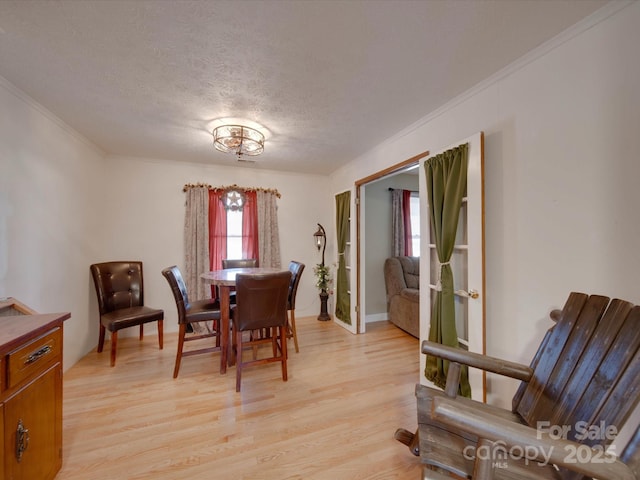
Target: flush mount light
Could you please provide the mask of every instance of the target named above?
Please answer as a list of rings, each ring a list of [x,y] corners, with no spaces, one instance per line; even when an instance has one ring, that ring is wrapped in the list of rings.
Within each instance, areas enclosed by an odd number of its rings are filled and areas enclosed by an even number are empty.
[[[240,125],[223,125],[213,129],[213,142],[216,149],[222,152],[235,154],[239,159],[243,156],[255,156],[261,154],[264,150],[264,135],[257,130],[252,128]]]

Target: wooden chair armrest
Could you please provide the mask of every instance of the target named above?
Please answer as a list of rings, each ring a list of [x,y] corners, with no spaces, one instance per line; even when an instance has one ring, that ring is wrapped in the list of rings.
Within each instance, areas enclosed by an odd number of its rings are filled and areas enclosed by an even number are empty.
[[[561,466],[584,475],[602,480],[637,480],[629,467],[612,455],[606,453],[602,447],[592,447],[569,440],[551,438],[544,432],[528,426],[514,423],[502,418],[478,411],[473,407],[454,400],[443,397],[434,399],[432,407],[433,418],[443,423],[476,435],[483,441],[487,440],[509,451],[517,451],[519,456],[523,453],[528,460]]]
[[[422,346],[422,353],[439,357],[449,361],[462,364],[523,381],[528,382],[533,374],[533,370],[529,367],[521,364],[492,357],[428,341],[423,341]]]

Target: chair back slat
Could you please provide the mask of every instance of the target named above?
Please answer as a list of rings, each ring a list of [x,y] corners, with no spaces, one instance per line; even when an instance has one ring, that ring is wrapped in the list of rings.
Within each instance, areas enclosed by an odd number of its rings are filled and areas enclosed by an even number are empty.
[[[537,419],[534,412],[539,403],[545,401],[545,390],[550,382],[554,370],[568,341],[574,326],[589,299],[588,295],[577,293],[571,293],[563,308],[561,320],[554,325],[543,343],[539,361],[535,368],[533,376],[526,386],[520,402],[514,409],[529,425],[535,424]]]
[[[593,409],[597,403],[596,396],[600,396],[603,391],[601,386],[613,383],[611,367],[618,368],[623,367],[624,360],[619,358],[621,346],[632,338],[628,336],[630,323],[624,322],[634,305],[624,301],[614,299],[599,323],[588,347],[579,361],[572,376],[567,381],[558,405],[550,413],[548,417],[552,423],[569,420],[573,423],[577,421],[592,420],[585,417],[586,411],[577,407],[583,404],[589,409]]]
[[[545,334],[537,350],[531,363],[530,364],[530,368],[535,371],[541,360],[544,352],[551,336],[552,336],[553,328],[555,327],[551,327]],[[528,389],[528,382],[521,382],[512,400],[512,411],[516,412],[524,396]]]
[[[607,309],[608,298],[599,296],[591,296],[585,305],[573,327],[567,342],[560,355],[545,388],[543,396],[532,413],[532,420],[538,421],[540,419],[565,422],[571,422],[571,412],[587,386],[589,377],[584,374],[594,373],[606,353],[606,346],[602,344],[603,336],[613,340],[624,318],[617,310],[618,304],[615,300],[611,308]],[[567,404],[566,400],[569,393],[572,397],[572,402]]]
[[[631,412],[638,403],[640,391],[640,322],[640,307],[634,307],[629,314],[625,316],[625,321],[606,355],[595,373],[585,379],[589,381],[584,390],[584,395],[576,404],[570,418],[574,422],[583,421],[599,426],[603,421],[606,426],[612,425],[617,430],[621,428]],[[606,438],[596,438],[581,442],[592,444],[609,444]],[[602,440],[592,442],[591,440]]]

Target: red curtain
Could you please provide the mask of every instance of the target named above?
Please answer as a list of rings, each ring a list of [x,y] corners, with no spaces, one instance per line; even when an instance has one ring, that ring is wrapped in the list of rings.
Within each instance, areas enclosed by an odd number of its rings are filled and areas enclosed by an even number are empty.
[[[222,259],[226,258],[226,251],[227,247],[226,242],[227,226],[226,211],[221,197],[224,195],[224,191],[209,190],[209,244],[210,266],[210,270],[218,270],[222,268]],[[212,286],[212,298],[217,298],[215,286]]]
[[[247,191],[245,194],[245,203],[243,208],[242,225],[242,250],[243,258],[248,259],[254,258],[258,260],[258,265],[260,264],[259,257],[258,226],[257,195],[257,191]]]
[[[404,229],[405,236],[404,237],[404,247],[405,255],[409,256],[413,256],[412,247],[412,237],[411,222],[410,201],[412,192],[409,190],[403,190],[403,200],[402,209]]]
[[[224,206],[223,197],[226,193],[221,190],[209,190],[209,242],[210,270],[218,270],[222,268],[222,260],[227,257],[227,212]],[[257,193],[253,191],[245,192],[245,201],[242,213],[242,258],[255,258],[259,260],[258,225],[257,200]],[[216,298],[215,292],[212,288],[212,297]]]

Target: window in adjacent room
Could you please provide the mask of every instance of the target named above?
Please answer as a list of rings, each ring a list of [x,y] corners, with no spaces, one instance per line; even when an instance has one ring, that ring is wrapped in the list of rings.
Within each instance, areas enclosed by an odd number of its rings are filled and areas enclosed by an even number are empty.
[[[410,199],[410,213],[411,233],[412,255],[418,257],[420,256],[420,209],[419,192],[412,192]]]

